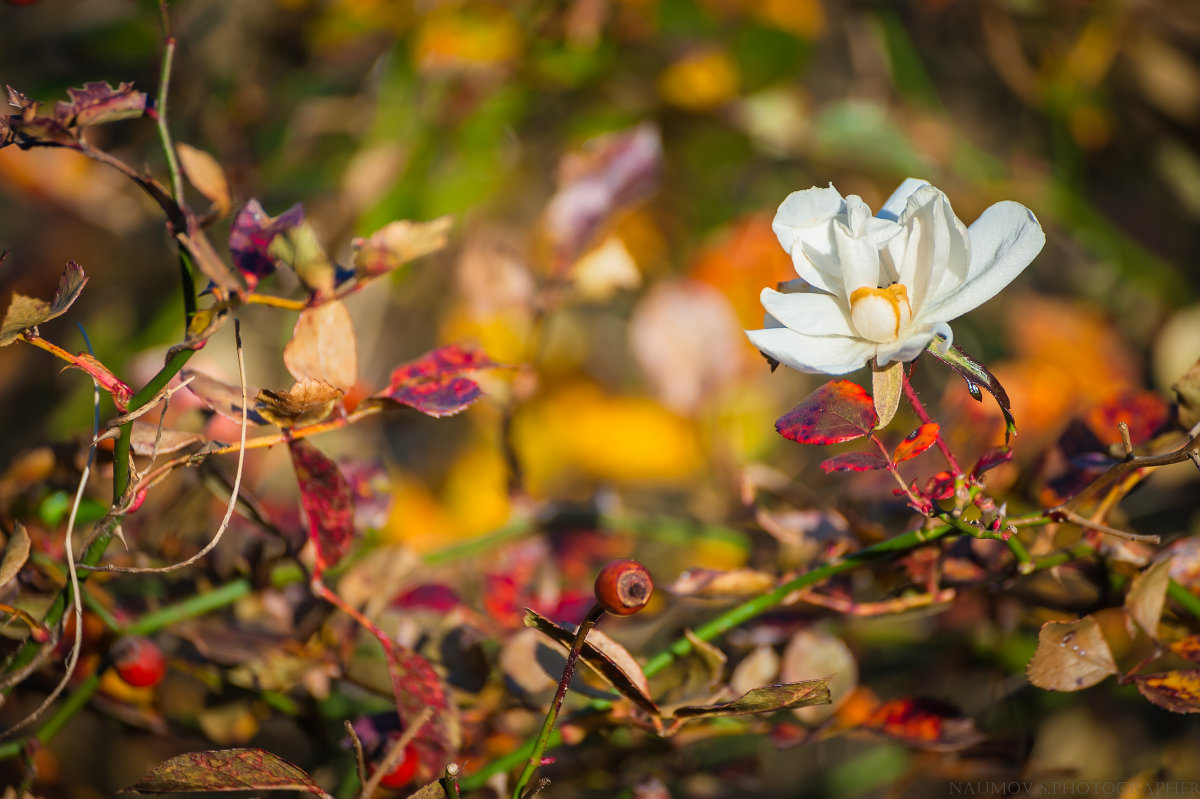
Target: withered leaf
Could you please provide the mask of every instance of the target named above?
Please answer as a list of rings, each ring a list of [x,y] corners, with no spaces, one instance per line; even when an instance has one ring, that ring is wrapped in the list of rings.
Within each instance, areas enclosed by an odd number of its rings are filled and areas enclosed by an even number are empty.
[[[284,428],[314,424],[323,420],[332,414],[344,391],[324,381],[305,378],[297,382],[285,392],[278,392],[262,388],[256,395],[254,409],[260,416],[271,423]]]
[[[142,456],[150,456],[156,452],[161,455],[177,451],[195,443],[205,441],[204,436],[196,433],[166,428],[162,429],[160,433],[157,423],[140,419],[133,421],[130,442],[133,453]]]
[[[462,373],[481,369],[492,368],[497,365],[478,349],[458,344],[452,344],[438,348],[399,366],[392,372],[389,387],[373,396],[376,400],[386,399],[411,407],[430,416],[440,417],[459,413],[481,396],[481,390],[475,381],[467,377]]]
[[[21,570],[28,558],[30,551],[30,540],[27,532],[21,522],[16,521],[12,532],[8,539],[2,560],[0,560],[0,586],[3,586],[12,580]]]
[[[449,795],[443,785],[441,779],[430,783],[424,786],[416,792],[409,795],[408,799],[449,799]]]
[[[188,180],[197,191],[212,203],[220,216],[226,215],[231,207],[231,198],[229,188],[222,168],[218,161],[210,154],[193,146],[181,142],[176,144],[176,151],[183,170]]]
[[[89,353],[84,352],[76,356],[76,360],[64,367],[64,370],[71,368],[77,368],[89,375],[104,390],[110,394],[117,408],[123,412],[134,393],[132,388],[119,379],[105,366],[97,359]]]
[[[659,710],[648,694],[648,683],[641,668],[626,650],[598,631],[593,630],[585,641],[580,658],[619,693],[650,714],[658,716]],[[559,625],[530,609],[525,610],[525,625],[536,629],[566,647],[571,647],[575,637],[575,632]]]
[[[858,664],[852,652],[842,639],[826,631],[818,629],[802,629],[792,636],[784,651],[780,668],[780,680],[795,681],[816,674],[829,674],[828,683],[830,694],[830,705],[797,709],[793,714],[806,723],[819,723],[832,715],[853,692],[858,685]]]
[[[167,760],[156,766],[139,781],[123,789],[122,792],[161,793],[210,791],[295,790],[322,796],[327,795],[302,769],[269,752],[259,749],[229,749],[187,753]]]
[[[706,569],[690,569],[682,573],[666,590],[677,595],[704,598],[741,599],[765,593],[773,589],[775,584],[775,579],[767,573],[748,568],[739,568],[728,570]]]
[[[134,91],[132,82],[123,82],[115,89],[106,82],[88,82],[81,88],[71,88],[67,90],[70,102],[57,102],[54,114],[55,120],[65,127],[83,127],[143,116],[148,99],[145,93]]]
[[[1157,638],[1157,629],[1163,610],[1170,578],[1170,556],[1157,561],[1134,578],[1125,599],[1124,607],[1127,614],[1127,627],[1131,635],[1136,634],[1135,624],[1153,638]]]
[[[1135,677],[1135,683],[1144,697],[1153,703],[1174,713],[1200,713],[1200,669],[1185,669]]]
[[[368,237],[355,239],[353,243],[355,270],[359,277],[374,276],[389,272],[426,255],[439,251],[445,246],[454,219],[448,215],[433,220],[421,222],[403,220],[390,223]]]
[[[88,279],[80,265],[74,261],[69,261],[60,279],[58,287],[53,299],[49,302],[14,293],[9,307],[0,326],[0,346],[5,346],[11,343],[26,330],[62,315],[78,297]]]
[[[1040,629],[1037,649],[1027,669],[1027,676],[1032,684],[1047,690],[1064,691],[1076,691],[1092,686],[1118,672],[1112,653],[1095,618],[1087,616],[1079,620],[1068,622],[1048,622]]]
[[[752,689],[737,699],[730,702],[709,705],[680,707],[674,711],[674,718],[695,718],[763,713],[829,703],[830,697],[827,678],[773,685]]]
[[[302,311],[297,319],[292,338],[285,347],[283,358],[286,367],[296,380],[313,379],[327,382],[337,388],[348,389],[354,385],[358,371],[356,338],[350,314],[342,302],[334,300]]]
[[[188,388],[206,407],[226,418],[240,423],[242,416],[242,399],[240,386],[232,386],[203,373],[185,368],[181,373],[181,379],[189,379]],[[249,399],[248,403],[250,407],[247,414],[247,421],[254,424],[268,424],[267,420],[253,408],[254,399]],[[254,388],[247,388],[247,397],[252,398],[260,392]]]

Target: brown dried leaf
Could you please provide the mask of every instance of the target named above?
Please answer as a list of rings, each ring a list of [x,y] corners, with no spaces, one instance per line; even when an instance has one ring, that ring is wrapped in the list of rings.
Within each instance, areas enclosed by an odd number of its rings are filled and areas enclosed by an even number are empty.
[[[184,368],[181,372],[181,379],[189,380],[188,388],[206,407],[224,417],[240,424],[242,416],[242,398],[240,386],[232,386],[203,373]],[[246,418],[252,424],[268,424],[267,420],[256,412],[253,406],[255,395],[259,393],[258,389],[248,387],[246,392],[251,406]]]
[[[1144,697],[1153,703],[1174,713],[1200,713],[1200,669],[1185,669],[1135,677],[1135,683]]]
[[[212,791],[287,790],[302,791],[321,796],[326,795],[302,769],[262,749],[228,749],[188,753],[167,760],[156,766],[139,781],[123,789],[122,792],[160,793]]]
[[[336,300],[303,310],[297,319],[292,338],[285,347],[283,358],[288,370],[296,380],[312,379],[322,381],[344,390],[351,388],[357,380],[358,363],[356,337],[350,313],[342,302]]]
[[[344,391],[324,381],[305,378],[297,382],[287,392],[277,392],[266,389],[260,390],[255,398],[254,410],[269,422],[283,428],[313,424],[322,421],[333,413]]]
[[[185,143],[176,143],[176,150],[185,175],[194,188],[212,203],[221,217],[225,216],[231,208],[231,194],[222,167],[216,159],[208,153]]]
[[[751,651],[735,668],[729,680],[729,685],[732,690],[739,693],[744,693],[754,688],[773,683],[779,675],[780,657],[773,647],[763,644]]]
[[[158,424],[140,419],[133,422],[131,433],[131,448],[135,455],[150,456],[156,452],[161,455],[177,451],[192,444],[205,441],[205,437],[197,433],[165,428],[159,433]],[[155,446],[157,438],[157,450]]]
[[[801,708],[794,711],[795,715],[806,723],[818,723],[825,720],[837,710],[858,685],[858,669],[855,657],[843,640],[823,630],[807,629],[798,632],[791,638],[784,652],[779,676],[783,681],[795,681],[810,678],[815,674],[829,674],[830,705],[826,706]]]
[[[1097,684],[1107,677],[1119,673],[1111,651],[1095,618],[1088,616],[1072,622],[1048,622],[1040,629],[1037,649],[1027,669],[1027,676],[1032,684],[1046,690],[1065,691],[1077,691]]]
[[[829,703],[828,677],[807,681],[766,686],[752,690],[730,702],[700,706],[687,706],[676,709],[673,714],[674,718],[695,718],[763,713]]]
[[[704,569],[691,569],[682,573],[666,590],[676,595],[701,598],[742,599],[766,593],[774,588],[775,580],[771,575],[749,568],[738,568],[730,570]]]
[[[4,586],[14,578],[21,570],[28,558],[30,550],[30,539],[24,527],[20,522],[16,520],[12,534],[8,538],[3,557],[0,561],[0,586]]]
[[[57,102],[54,114],[56,121],[66,127],[82,127],[142,116],[145,112],[148,97],[144,92],[134,91],[132,82],[123,82],[115,89],[106,82],[88,82],[81,88],[70,88],[66,90],[71,102]]]
[[[439,779],[424,786],[416,792],[409,795],[408,799],[449,799],[449,795]]]
[[[355,270],[359,277],[380,275],[394,270],[414,260],[441,250],[446,244],[449,231],[453,224],[453,217],[445,216],[433,220],[421,222],[403,220],[390,223],[366,238],[353,241]]]
[[[1126,626],[1131,636],[1136,635],[1135,623],[1153,638],[1157,638],[1157,629],[1164,607],[1166,594],[1170,579],[1170,557],[1159,560],[1135,577],[1126,596],[1124,607],[1127,614]]]
[[[580,658],[613,688],[646,712],[657,716],[660,712],[648,693],[648,683],[640,666],[627,650],[597,630],[592,630],[585,641]],[[530,609],[526,609],[524,625],[534,628],[566,647],[571,647],[575,637],[575,632],[559,625]]]

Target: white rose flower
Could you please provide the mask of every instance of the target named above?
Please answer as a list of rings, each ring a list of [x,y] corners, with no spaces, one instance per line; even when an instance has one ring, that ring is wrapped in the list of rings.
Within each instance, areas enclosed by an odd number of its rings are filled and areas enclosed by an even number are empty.
[[[875,216],[859,196],[842,197],[833,186],[794,192],[780,205],[772,226],[804,284],[800,293],[783,293],[767,287],[760,296],[767,315],[765,329],[746,331],[753,344],[765,354],[790,367],[804,372],[840,375],[859,369],[874,359],[876,368],[913,359],[939,335],[949,347],[953,336],[947,323],[984,303],[1011,282],[1039,253],[1046,238],[1034,214],[1018,202],[1004,201],[991,206],[968,228],[956,217],[945,194],[922,180],[906,179]]]

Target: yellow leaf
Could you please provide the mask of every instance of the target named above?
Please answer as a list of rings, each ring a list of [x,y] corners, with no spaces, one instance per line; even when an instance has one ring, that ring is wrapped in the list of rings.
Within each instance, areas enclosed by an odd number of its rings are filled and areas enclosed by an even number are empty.
[[[666,102],[687,110],[700,112],[715,109],[737,96],[740,83],[740,74],[736,63],[730,54],[723,50],[715,49],[706,49],[689,53],[669,66],[659,77],[658,84],[659,93]]]

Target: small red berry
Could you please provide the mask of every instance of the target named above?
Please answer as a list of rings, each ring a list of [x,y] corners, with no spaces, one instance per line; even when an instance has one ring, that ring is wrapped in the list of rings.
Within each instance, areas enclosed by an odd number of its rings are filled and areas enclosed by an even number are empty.
[[[653,592],[653,582],[648,572],[642,564],[629,559],[611,561],[599,573],[596,579],[594,589],[597,603],[608,613],[616,615],[630,615],[638,612],[647,604]]]
[[[137,636],[131,636],[118,640],[111,651],[114,665],[118,675],[126,684],[136,687],[147,687],[155,685],[161,681],[165,673],[166,662],[163,654],[157,645],[148,639]]]
[[[418,756],[413,744],[409,743],[405,748],[402,759],[382,778],[379,784],[384,787],[391,788],[402,788],[408,785],[414,778],[419,764]],[[385,754],[400,736],[398,732],[388,738],[388,745],[384,748]]]

